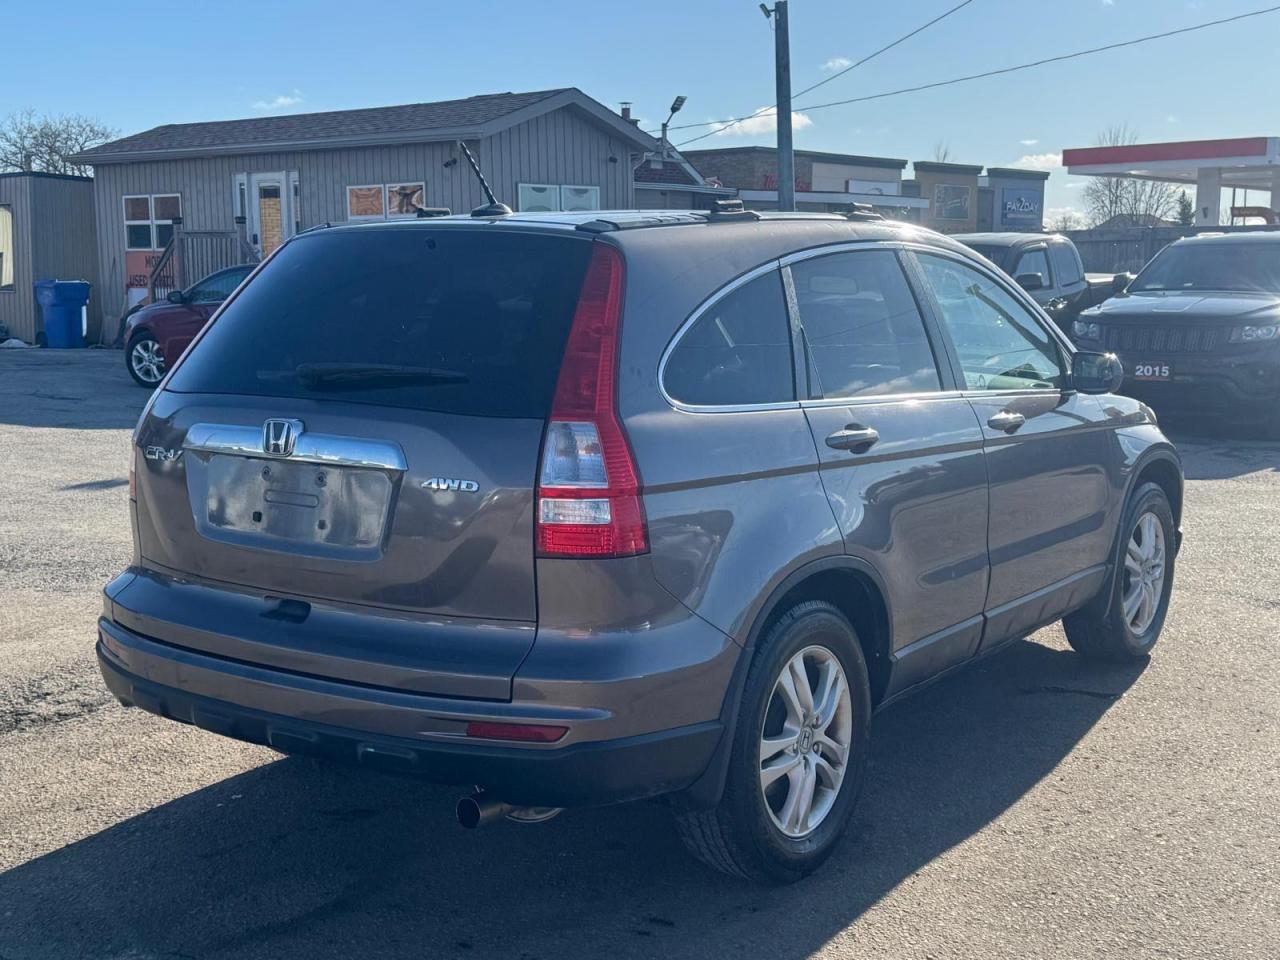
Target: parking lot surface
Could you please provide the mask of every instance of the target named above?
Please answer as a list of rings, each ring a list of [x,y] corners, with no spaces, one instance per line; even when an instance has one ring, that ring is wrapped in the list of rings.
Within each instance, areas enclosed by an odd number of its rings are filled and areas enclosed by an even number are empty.
[[[0,352],[0,958],[171,958],[560,957],[1275,958],[1280,943],[1280,446],[1224,436],[1222,430],[1173,434],[1183,452],[1188,479],[1183,551],[1165,633],[1150,662],[1136,669],[1085,664],[1051,628],[877,716],[869,781],[848,836],[826,867],[807,881],[776,891],[726,879],[687,859],[658,803],[566,813],[542,827],[508,824],[465,833],[452,822],[458,790],[328,767],[227,740],[118,706],[100,683],[92,652],[100,586],[128,562],[127,447],[146,394],[129,381],[119,352]]]

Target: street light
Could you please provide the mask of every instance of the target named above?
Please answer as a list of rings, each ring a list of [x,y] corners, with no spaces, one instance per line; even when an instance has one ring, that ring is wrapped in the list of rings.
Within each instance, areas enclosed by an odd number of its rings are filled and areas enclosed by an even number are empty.
[[[667,135],[669,123],[675,114],[679,112],[687,101],[687,97],[683,95],[678,95],[672,102],[668,116],[661,126],[661,149],[662,159],[665,160],[668,154],[668,144]]]

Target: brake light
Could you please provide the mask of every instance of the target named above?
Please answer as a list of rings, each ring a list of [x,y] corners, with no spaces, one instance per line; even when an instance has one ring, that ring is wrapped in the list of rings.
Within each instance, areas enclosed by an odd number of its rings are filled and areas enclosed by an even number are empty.
[[[639,474],[616,408],[616,374],[620,330],[623,266],[619,252],[611,246],[597,242],[592,253],[566,345],[543,446],[538,489],[537,544],[539,555],[554,557],[624,557],[648,552],[648,545]]]

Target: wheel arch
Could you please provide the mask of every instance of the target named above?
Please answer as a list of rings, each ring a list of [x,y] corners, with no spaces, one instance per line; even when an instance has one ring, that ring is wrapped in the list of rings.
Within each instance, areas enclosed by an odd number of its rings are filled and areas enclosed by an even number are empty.
[[[881,702],[888,687],[892,661],[891,610],[884,581],[872,565],[858,558],[842,555],[813,560],[794,570],[775,586],[754,614],[722,706],[721,717],[723,730],[721,741],[704,774],[686,790],[672,798],[673,804],[682,809],[706,809],[718,803],[725,785],[734,730],[748,671],[760,640],[776,620],[798,603],[809,600],[822,600],[830,603],[849,619],[855,630],[866,662],[871,688],[873,708]]]

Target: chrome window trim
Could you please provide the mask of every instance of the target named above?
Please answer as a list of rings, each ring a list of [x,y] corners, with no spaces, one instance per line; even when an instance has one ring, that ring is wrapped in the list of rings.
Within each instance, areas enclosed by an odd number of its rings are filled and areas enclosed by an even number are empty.
[[[780,271],[781,261],[776,259],[767,262],[739,276],[714,292],[701,303],[680,326],[670,339],[660,358],[657,371],[657,383],[660,394],[671,408],[680,412],[699,414],[738,413],[791,409],[797,409],[800,405],[799,400],[750,404],[701,405],[685,403],[674,398],[667,392],[665,385],[665,372],[669,358],[691,327],[710,309],[723,299],[741,287],[766,274]],[[789,318],[780,318],[789,324]]]
[[[390,441],[338,436],[304,431],[297,436],[292,454],[287,457],[272,456],[263,450],[263,428],[229,424],[196,423],[188,429],[183,445],[184,450],[199,453],[221,454],[340,466],[403,471],[407,470],[407,461],[399,445]]]
[[[919,391],[908,393],[887,393],[860,395],[849,397],[821,398],[801,401],[800,406],[805,409],[855,406],[863,404],[883,405],[888,403],[911,402],[924,402],[942,399],[963,399],[966,391],[953,389],[940,389],[935,391]]]

